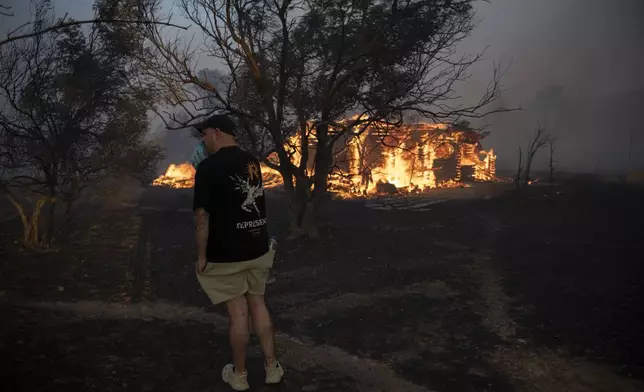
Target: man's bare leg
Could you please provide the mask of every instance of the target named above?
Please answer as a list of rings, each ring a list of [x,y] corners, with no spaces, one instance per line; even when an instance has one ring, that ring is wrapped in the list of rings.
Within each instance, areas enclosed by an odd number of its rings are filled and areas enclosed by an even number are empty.
[[[226,302],[229,315],[229,335],[232,352],[234,368],[235,373],[240,374],[246,371],[245,363],[246,355],[246,351],[249,339],[248,320],[248,305],[245,297],[241,296]]]
[[[249,333],[250,335],[255,334],[255,332],[251,315],[249,312],[248,321],[249,329]]]
[[[261,348],[265,358],[266,364],[269,367],[274,367],[277,363],[274,345],[274,332],[269,313],[264,300],[264,296],[259,296],[247,294],[246,296],[255,332],[259,339]]]

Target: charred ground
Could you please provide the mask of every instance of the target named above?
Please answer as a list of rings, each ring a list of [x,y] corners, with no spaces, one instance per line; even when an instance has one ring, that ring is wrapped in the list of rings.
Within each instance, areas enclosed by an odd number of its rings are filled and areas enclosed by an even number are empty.
[[[571,183],[555,187],[532,187],[521,198],[512,193],[487,199],[454,200],[433,204],[431,199],[410,197],[366,201],[330,201],[323,212],[322,239],[317,242],[281,242],[268,295],[280,334],[279,341],[288,376],[280,391],[372,391],[376,384],[389,391],[643,391],[644,320],[641,254],[643,249],[642,189],[613,184]],[[224,320],[209,305],[193,277],[193,226],[189,191],[148,188],[135,205],[83,210],[87,222],[66,246],[47,254],[15,252],[8,245],[2,256],[2,306],[7,322],[1,327],[2,350],[12,362],[2,370],[11,390],[65,390],[72,388],[110,390],[201,390],[225,388],[218,380],[219,367],[228,360]],[[270,196],[272,231],[285,238],[284,204],[278,194]],[[257,350],[251,350],[252,385],[261,386],[261,361]],[[3,222],[5,245],[15,222]]]

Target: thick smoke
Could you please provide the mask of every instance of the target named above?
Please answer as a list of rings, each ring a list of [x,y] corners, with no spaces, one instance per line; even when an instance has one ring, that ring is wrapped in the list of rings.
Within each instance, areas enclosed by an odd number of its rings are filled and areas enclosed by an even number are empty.
[[[516,167],[518,143],[525,146],[538,123],[545,124],[557,139],[555,156],[562,170],[592,172],[624,172],[629,164],[629,149],[631,149],[631,166],[635,169],[644,169],[644,113],[644,45],[644,1],[638,0],[607,1],[603,0],[495,0],[479,4],[479,16],[484,19],[470,40],[463,45],[465,50],[476,51],[490,45],[486,54],[486,61],[474,70],[470,85],[473,89],[482,84],[493,61],[512,64],[503,81],[507,90],[500,103],[509,107],[523,106],[525,111],[499,115],[484,120],[492,134],[485,142],[486,147],[494,147],[498,153],[498,167],[510,169]],[[544,165],[548,154],[544,152],[537,163],[537,167]]]

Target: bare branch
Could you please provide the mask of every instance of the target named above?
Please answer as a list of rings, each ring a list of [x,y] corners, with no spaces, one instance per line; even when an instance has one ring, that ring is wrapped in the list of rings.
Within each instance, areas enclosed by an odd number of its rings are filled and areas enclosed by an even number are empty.
[[[88,24],[124,24],[147,25],[160,25],[172,27],[184,30],[188,30],[189,26],[182,26],[167,22],[151,21],[137,21],[113,19],[91,19],[93,20],[67,21],[61,22],[47,28],[20,35],[12,36],[10,32],[6,39],[0,40],[0,46],[19,40],[34,37],[70,27],[73,26]],[[22,25],[19,29],[33,23],[29,22]],[[12,32],[15,33],[18,29],[17,29]]]
[[[0,4],[0,15],[11,17],[15,15],[11,12],[12,6],[7,6]]]
[[[151,45],[146,68],[149,85],[163,97],[166,106],[182,111],[182,123],[169,111],[157,111],[174,127],[190,125],[191,120],[213,110],[223,110],[237,117],[246,143],[261,156],[274,151],[279,159],[279,165],[274,165],[283,175],[287,196],[296,206],[314,199],[316,204],[326,189],[327,176],[336,164],[333,153],[347,150],[346,141],[358,137],[376,124],[383,124],[383,135],[398,127],[410,116],[418,116],[433,122],[452,122],[467,118],[479,118],[511,109],[491,106],[503,91],[500,82],[505,70],[495,65],[490,83],[477,100],[465,102],[457,93],[459,84],[467,81],[473,65],[480,61],[483,54],[459,55],[454,48],[472,32],[475,24],[473,7],[468,0],[459,1],[459,6],[433,1],[395,2],[389,7],[378,1],[353,1],[321,2],[302,0],[180,0],[179,5],[182,12],[201,33],[204,39],[196,43],[178,39],[169,39],[160,26],[149,26],[147,37]],[[225,76],[215,84],[197,69],[197,57],[200,53],[221,62],[226,68]],[[342,121],[354,115],[354,120]]]

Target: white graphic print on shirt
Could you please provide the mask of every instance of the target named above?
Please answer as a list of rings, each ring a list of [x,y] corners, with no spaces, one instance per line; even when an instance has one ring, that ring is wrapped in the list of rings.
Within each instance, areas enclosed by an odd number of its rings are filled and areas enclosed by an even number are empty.
[[[231,177],[236,186],[235,189],[244,194],[245,199],[241,205],[241,209],[247,212],[251,212],[253,208],[259,216],[260,212],[256,203],[256,198],[263,196],[263,191],[262,182],[259,175],[259,168],[257,163],[252,162],[247,165],[248,176],[245,180],[238,176]],[[250,185],[251,179],[259,179],[257,185]]]

